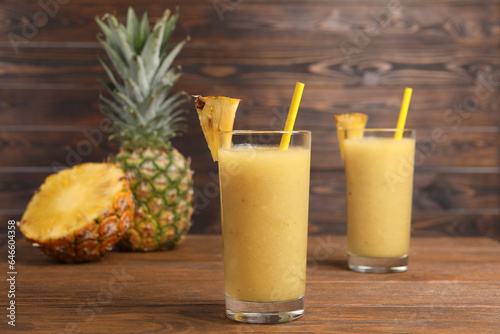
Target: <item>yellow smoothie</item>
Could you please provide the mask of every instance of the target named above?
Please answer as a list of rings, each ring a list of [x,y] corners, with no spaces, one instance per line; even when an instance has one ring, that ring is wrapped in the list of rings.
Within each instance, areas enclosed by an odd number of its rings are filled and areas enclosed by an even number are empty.
[[[344,139],[344,145],[346,181],[348,252],[354,255],[369,257],[401,257],[407,255],[409,251],[412,199],[415,140],[408,138],[397,140],[390,138],[369,138]]]
[[[248,146],[235,146],[229,149],[219,149],[219,168],[221,195],[225,290],[226,295],[239,300],[255,302],[272,302],[293,300],[303,296],[305,291],[310,167],[310,149],[294,147],[282,152],[276,147],[253,147]]]

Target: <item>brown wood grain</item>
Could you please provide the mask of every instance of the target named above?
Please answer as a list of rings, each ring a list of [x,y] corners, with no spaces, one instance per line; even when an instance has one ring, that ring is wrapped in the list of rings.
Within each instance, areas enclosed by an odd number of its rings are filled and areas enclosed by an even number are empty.
[[[188,236],[186,240],[172,251],[147,253],[108,253],[98,262],[79,265],[58,264],[27,244],[26,240],[18,239],[17,248],[16,333],[63,333],[69,330],[84,333],[135,333],[139,332],[190,333],[204,332],[215,333],[263,333],[280,332],[297,333],[340,332],[363,333],[368,331],[390,333],[426,333],[430,332],[451,333],[497,333],[500,317],[499,280],[500,274],[499,243],[485,238],[412,238],[409,269],[406,273],[384,275],[355,273],[346,269],[346,237],[327,235],[309,238],[306,295],[306,312],[303,318],[295,322],[277,325],[249,325],[232,322],[224,317],[222,249],[220,236]],[[6,322],[1,322],[2,329],[6,328]]]
[[[410,48],[399,45],[390,47],[394,52],[386,53],[387,46],[374,45],[350,58],[349,64],[339,46],[316,46],[313,53],[309,48],[280,47],[273,44],[257,47],[249,43],[239,46],[216,45],[208,48],[186,47],[175,62],[183,67],[183,80],[204,85],[236,84],[246,86],[289,85],[290,81],[299,80],[311,86],[349,87],[354,86],[400,86],[407,85],[417,86],[467,85],[474,86],[479,73],[487,72],[493,75],[493,81],[498,82],[498,69],[500,65],[497,48],[489,46],[481,46],[470,48],[455,46],[432,45],[420,48]],[[4,70],[0,77],[5,88],[22,87],[26,85],[58,85],[55,87],[86,87],[90,85],[98,85],[100,79],[106,75],[96,59],[105,55],[99,46],[95,44],[96,48],[66,48],[56,47],[50,48],[34,47],[20,49],[17,54],[7,47],[0,48],[0,55],[4,63]],[[209,64],[204,59],[211,59]]]
[[[500,213],[496,210],[472,210],[468,212],[463,210],[448,210],[443,212],[435,211],[414,211],[412,215],[412,235],[418,237],[435,236],[483,236],[498,240],[500,241]],[[346,217],[344,211],[337,211],[333,212],[323,211],[312,211],[309,217],[309,231],[310,235],[321,235],[325,234],[346,235]],[[195,213],[192,218],[193,225],[190,231],[191,234],[221,234],[220,208],[218,202],[214,201],[200,211]],[[23,212],[23,208],[1,209],[0,210],[0,221],[14,220],[19,221]],[[0,228],[0,245],[5,242],[6,228]]]
[[[498,189],[499,173],[426,173],[416,174],[414,185],[414,210],[433,211],[478,209],[493,210],[499,210]],[[332,213],[338,211],[343,211],[345,207],[344,195],[345,191],[343,170],[338,172],[314,172],[311,177],[310,212],[321,211]],[[0,174],[0,202],[3,209],[22,209],[29,200],[33,193],[51,171],[37,173],[28,171],[24,173],[7,172]],[[217,178],[217,174],[207,175],[195,175],[195,186],[197,195],[214,203],[218,203],[219,199]],[[201,211],[203,207],[201,198],[198,202]],[[16,206],[16,202],[21,204]]]
[[[436,173],[423,172],[416,174],[413,199],[413,232],[417,235],[434,235],[487,236],[500,239],[500,203],[498,189],[500,173],[452,173],[448,172]],[[311,185],[309,219],[309,229],[312,234],[345,234],[345,192],[343,171],[331,172],[313,171],[311,177]],[[34,192],[51,171],[38,172],[25,168],[23,172],[13,170],[0,173],[0,220],[5,221],[12,219],[19,220],[25,207]],[[217,174],[199,172],[194,175],[195,187],[195,210],[192,229],[194,233],[220,233],[220,200],[218,192]]]
[[[412,235],[417,237],[440,236],[484,236],[500,241],[500,214],[498,210],[471,210],[467,212],[463,210],[432,211],[414,211],[412,215]],[[338,235],[346,235],[346,217],[344,211],[311,211],[309,218],[309,235],[316,235],[331,234]],[[193,225],[190,231],[191,234],[221,234],[219,202],[215,201],[193,215],[192,219]],[[1,208],[0,213],[0,221],[14,220],[20,221],[24,208]],[[5,236],[7,232],[6,227],[0,229],[0,245],[6,242]]]
[[[69,88],[60,93],[59,89],[34,87],[31,89],[19,89],[5,88],[0,90],[0,98],[2,110],[0,114],[1,125],[18,126],[46,125],[55,126],[97,126],[102,117],[98,110],[97,104],[99,93],[103,91],[102,87],[83,88],[77,89]],[[385,87],[354,87],[346,89],[319,87],[310,90],[307,85],[301,101],[301,113],[297,119],[301,127],[312,127],[323,126],[330,130],[334,128],[332,115],[350,112],[362,112],[368,114],[370,120],[368,125],[372,127],[390,127],[399,111],[402,90]],[[449,130],[464,127],[492,126],[498,120],[500,95],[491,93],[483,97],[475,110],[469,112],[463,108],[464,101],[468,96],[475,97],[475,86],[457,87],[420,87],[413,92],[411,107],[407,122],[408,126],[416,128],[442,127]],[[252,129],[263,128],[275,129],[283,125],[289,103],[289,96],[293,87],[286,88],[271,86],[263,87],[253,86],[242,89],[238,86],[226,85],[206,86],[190,83],[181,79],[178,89],[187,91],[192,94],[217,95],[223,93],[229,96],[236,96],[242,99],[238,111],[235,127]],[[193,117],[188,125],[193,128],[193,132],[198,130],[197,118]],[[190,112],[195,114],[194,106],[189,105]]]
[[[67,128],[59,127],[25,127],[22,132],[17,128],[0,127],[0,147],[2,151],[9,159],[0,162],[0,167],[36,167],[69,166],[88,161],[104,161],[109,155],[117,152],[117,146],[106,139],[109,133],[104,124],[103,127],[71,127]],[[479,132],[474,128],[470,129],[464,128],[457,132],[444,127],[439,127],[439,136],[433,136],[434,129],[417,129],[417,142],[415,162],[417,169],[422,169],[436,167],[448,168],[453,167],[489,167],[494,168],[498,166],[500,134],[494,127],[487,132]],[[309,126],[299,126],[304,122],[298,121],[298,128],[312,130],[312,157],[311,166],[312,170],[322,170],[326,171],[343,169],[343,162],[340,157],[340,151],[337,138],[337,134],[332,120],[329,124],[323,124],[320,129]],[[174,140],[174,145],[185,155],[191,157],[195,169],[201,172],[212,171],[216,169],[216,164],[211,164],[209,152],[198,124],[193,124],[199,120],[193,119],[191,129],[181,137]],[[249,128],[256,130],[270,130],[265,126]],[[197,117],[191,114],[190,119]]]
[[[99,131],[99,129],[84,129],[78,130],[62,131],[57,128],[49,128],[44,131],[1,131],[0,136],[0,142],[3,153],[10,158],[1,164],[0,167],[33,166],[55,167],[70,166],[87,161],[103,161],[111,151],[109,147],[109,141],[105,139],[104,132]]]
[[[500,214],[498,210],[471,210],[466,213],[462,210],[435,211],[429,211],[413,210],[411,232],[412,236],[420,237],[423,236],[487,236],[500,241]],[[346,235],[346,218],[345,211],[323,211],[310,212],[309,231],[311,235],[333,234],[340,235]],[[212,223],[210,231],[216,231],[220,233],[220,218],[215,211],[211,218]]]
[[[173,2],[135,1],[134,6],[139,11],[149,11],[153,19],[157,18],[165,8],[181,4],[180,29],[175,35],[188,33],[199,38],[192,43],[202,44],[213,41],[218,42],[222,40],[220,36],[230,30],[236,33],[227,35],[233,43],[245,43],[237,34],[243,30],[250,41],[263,43],[262,33],[282,44],[293,43],[288,34],[290,30],[299,35],[304,44],[320,41],[324,43],[333,43],[340,38],[351,42],[356,36],[357,30],[365,31],[371,38],[398,43],[460,43],[475,45],[489,42],[495,44],[495,38],[499,36],[498,27],[498,19],[499,9],[495,0],[479,1],[407,1],[403,0],[393,3],[367,0],[357,1],[354,7],[350,1],[286,1],[287,6],[283,7],[284,1],[209,1],[185,0],[181,3]],[[126,4],[115,1],[102,2],[83,0],[72,0],[70,4],[59,6],[57,13],[47,21],[33,38],[34,42],[73,42],[70,36],[78,36],[80,41],[94,42],[97,29],[92,18],[107,12],[116,12],[123,18],[126,12]],[[3,2],[2,13],[3,23],[0,31],[16,33],[22,36],[23,16],[32,20],[32,16],[41,9],[37,1],[23,1],[22,9],[15,0]],[[7,34],[0,34],[0,41],[8,42]],[[388,18],[383,17],[389,10],[393,10]],[[415,37],[410,41],[405,37],[409,35]]]
[[[419,235],[483,235],[500,238],[499,136],[500,132],[500,3],[496,0],[416,0],[410,1],[340,0],[298,1],[265,0],[247,1],[210,0],[105,2],[94,0],[72,0],[62,5],[28,37],[26,23],[43,14],[42,2],[35,0],[4,0],[0,5],[0,196],[0,227],[8,219],[20,215],[33,190],[38,187],[54,162],[64,166],[81,161],[101,161],[117,149],[104,139],[87,153],[85,130],[95,130],[102,118],[98,110],[97,102],[104,73],[96,59],[105,55],[96,40],[98,29],[93,17],[114,11],[123,19],[130,4],[140,12],[147,10],[153,22],[168,7],[180,6],[180,20],[172,41],[178,42],[188,35],[192,38],[175,61],[185,71],[176,88],[193,94],[230,96],[242,98],[234,128],[245,129],[282,129],[295,81],[303,81],[306,86],[296,127],[313,131],[310,227],[312,233],[344,233],[344,195],[342,167],[332,114],[360,112],[369,114],[369,127],[391,127],[395,124],[404,86],[415,88],[406,126],[417,129],[418,144],[413,229]],[[189,132],[173,141],[182,153],[192,158],[199,205],[203,207],[195,217],[194,233],[219,233],[219,196],[201,200],[206,187],[212,187],[217,166],[211,160],[193,108],[189,106],[188,122]],[[16,51],[8,37],[22,36],[26,40]],[[441,130],[445,139],[438,143],[432,135]],[[70,154],[79,149],[83,154]],[[382,14],[390,14],[384,22]]]

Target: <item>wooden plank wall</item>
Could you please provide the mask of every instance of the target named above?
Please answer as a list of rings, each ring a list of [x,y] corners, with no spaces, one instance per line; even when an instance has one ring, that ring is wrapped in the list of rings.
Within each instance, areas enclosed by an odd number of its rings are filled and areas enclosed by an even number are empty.
[[[34,0],[3,0],[0,5],[0,224],[5,225],[8,219],[18,219],[32,194],[56,164],[68,165],[83,161],[100,161],[117,149],[98,136],[101,117],[97,107],[98,92],[103,89],[97,81],[105,76],[96,58],[104,55],[95,37],[98,30],[93,17],[114,11],[123,18],[129,4],[141,12],[147,9],[154,20],[167,8],[180,7],[180,22],[174,36],[176,42],[190,34],[191,39],[177,60],[185,72],[177,87],[192,94],[221,95],[242,98],[235,125],[236,129],[281,129],[296,80],[306,84],[296,128],[313,130],[310,218],[310,233],[345,233],[344,178],[332,114],[362,111],[370,116],[370,127],[390,127],[395,125],[404,86],[414,87],[414,93],[407,125],[418,131],[417,170],[415,179],[413,235],[484,235],[500,238],[499,87],[500,83],[500,0],[386,0],[317,0],[205,0],[162,1]],[[182,153],[191,157],[195,175],[197,209],[191,233],[219,233],[220,220],[216,164],[212,163],[198,123],[196,112],[191,108],[188,134],[174,142]],[[95,134],[93,145],[88,146],[90,134]]]

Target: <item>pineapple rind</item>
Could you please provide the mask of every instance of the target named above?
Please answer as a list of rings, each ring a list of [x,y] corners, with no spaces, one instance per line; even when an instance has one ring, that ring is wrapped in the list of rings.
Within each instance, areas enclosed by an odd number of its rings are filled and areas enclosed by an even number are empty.
[[[135,215],[134,224],[117,245],[120,249],[138,251],[152,251],[162,249],[170,249],[184,238],[191,226],[193,191],[192,171],[190,167],[190,159],[183,156],[175,149],[165,152],[161,150],[139,149],[132,152],[121,151],[114,159],[127,173],[135,199]]]
[[[131,189],[123,171],[120,177],[114,181],[119,183],[119,189],[103,211],[94,218],[70,229],[64,235],[48,238],[44,235],[39,235],[28,227],[33,223],[40,224],[39,220],[31,223],[32,217],[38,217],[37,211],[46,210],[49,215],[53,207],[36,207],[36,198],[43,192],[47,192],[45,185],[49,182],[57,182],[57,178],[62,173],[69,173],[73,170],[81,169],[93,164],[87,163],[49,176],[37,192],[28,205],[28,208],[19,223],[20,230],[31,244],[39,248],[48,255],[62,262],[85,262],[95,260],[111,249],[131,226],[133,222],[134,203]],[[111,164],[98,164],[107,167],[100,172],[105,173],[110,168],[117,169],[119,168]],[[76,201],[92,201],[93,197],[82,197],[72,199]],[[92,189],[92,184],[87,184],[88,180],[83,179],[79,181]],[[72,213],[68,211],[69,219]]]

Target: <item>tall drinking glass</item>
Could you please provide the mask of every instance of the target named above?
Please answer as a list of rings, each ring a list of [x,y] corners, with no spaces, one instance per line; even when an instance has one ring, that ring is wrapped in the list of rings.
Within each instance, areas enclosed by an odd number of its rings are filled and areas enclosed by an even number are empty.
[[[310,132],[302,131],[233,131],[219,133],[220,144],[218,155],[221,198],[224,274],[227,316],[233,320],[250,323],[272,323],[285,322],[297,319],[303,315],[306,271],[308,215],[310,168]],[[290,144],[287,150],[279,150],[280,142],[284,134],[290,134]]]
[[[401,272],[407,270],[410,236],[415,146],[415,130],[377,129],[365,129],[364,131],[358,130],[345,130],[344,148],[345,168],[347,212],[348,266],[352,271],[383,273],[390,272]],[[397,131],[402,132],[402,139],[395,139],[395,135]]]

